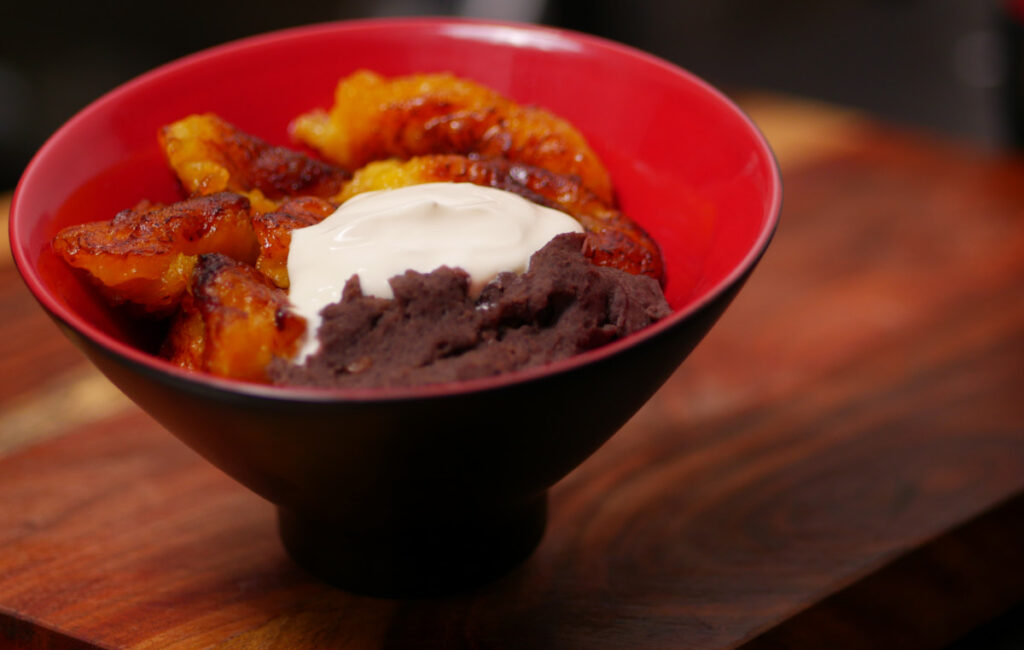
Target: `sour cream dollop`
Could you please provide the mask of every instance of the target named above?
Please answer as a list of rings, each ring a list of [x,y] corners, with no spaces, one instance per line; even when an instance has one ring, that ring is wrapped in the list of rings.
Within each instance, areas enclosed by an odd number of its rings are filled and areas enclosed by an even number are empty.
[[[565,213],[538,205],[511,192],[467,183],[430,183],[357,195],[340,206],[337,211],[318,224],[293,231],[287,266],[290,283],[289,298],[294,311],[308,320],[306,341],[296,360],[300,362],[320,347],[316,334],[321,323],[320,310],[340,299],[346,281],[358,273],[362,293],[388,299],[394,296],[387,279],[411,270],[427,274],[441,266],[458,267],[469,273],[472,292],[477,292],[500,273],[526,271],[530,256],[558,234],[583,231],[578,222]]]

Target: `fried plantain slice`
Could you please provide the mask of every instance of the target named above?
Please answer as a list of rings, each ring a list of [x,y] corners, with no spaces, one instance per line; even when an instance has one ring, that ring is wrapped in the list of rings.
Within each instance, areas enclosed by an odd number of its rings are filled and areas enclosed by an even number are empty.
[[[362,192],[395,188],[422,183],[444,181],[474,183],[514,192],[537,203],[566,212],[578,220],[586,232],[584,252],[593,263],[617,268],[635,274],[644,274],[663,282],[664,266],[658,245],[641,227],[619,211],[611,207],[582,185],[578,178],[559,174],[540,168],[499,158],[471,157],[450,154],[414,157],[406,161],[391,160],[374,162],[357,171],[335,200],[340,203]]]
[[[609,175],[582,135],[566,121],[543,109],[518,105],[485,86],[447,74],[427,74],[385,79],[370,71],[360,70],[339,82],[330,113],[319,110],[300,116],[292,125],[293,135],[342,167],[353,170],[371,161],[392,157],[406,158],[417,155],[451,153],[498,156],[548,169],[556,173],[580,176],[583,184],[608,204],[613,198]]]
[[[266,368],[274,357],[292,358],[306,330],[306,320],[291,312],[286,294],[252,267],[220,254],[205,254],[198,257],[189,288],[162,348],[161,354],[181,367],[248,381],[267,382]]]
[[[258,254],[257,242],[250,223],[250,203],[245,197],[230,193],[221,193],[210,196],[192,198],[166,206],[144,202],[132,209],[120,212],[110,221],[83,224],[62,229],[52,241],[53,249],[71,266],[85,270],[113,304],[129,303],[154,316],[165,316],[173,311],[185,290],[198,253],[218,252],[248,263],[254,262]]]
[[[300,195],[311,195],[325,198],[339,191],[348,174],[340,169],[284,147],[272,146],[260,139],[243,132],[214,114],[190,115],[162,128],[157,136],[170,164],[189,195],[206,195],[226,190],[244,194],[250,198],[255,212],[267,212],[276,209],[281,198]]]
[[[277,211],[253,215],[252,223],[260,248],[259,256],[256,262],[256,268],[282,289],[287,289],[289,285],[287,266],[288,255],[291,241],[291,231],[297,228],[315,225],[334,212],[337,207],[332,203],[316,197],[302,197],[286,200]]]

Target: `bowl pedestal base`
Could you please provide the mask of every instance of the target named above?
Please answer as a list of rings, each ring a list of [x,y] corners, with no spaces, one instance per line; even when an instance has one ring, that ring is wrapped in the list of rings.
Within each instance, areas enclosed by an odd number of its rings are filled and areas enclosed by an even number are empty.
[[[501,576],[527,558],[537,546],[544,532],[547,514],[547,493],[543,492],[527,502],[494,507],[473,515],[413,526],[369,531],[355,529],[342,523],[311,519],[284,508],[278,508],[279,533],[287,552],[296,563],[325,582],[352,592],[382,597],[419,597],[446,594],[474,587]]]

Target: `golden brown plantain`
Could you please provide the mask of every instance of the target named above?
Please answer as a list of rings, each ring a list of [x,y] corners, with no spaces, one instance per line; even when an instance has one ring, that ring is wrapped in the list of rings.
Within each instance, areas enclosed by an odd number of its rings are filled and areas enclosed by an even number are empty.
[[[335,211],[336,206],[326,200],[314,197],[302,197],[286,200],[277,211],[263,214],[255,214],[252,218],[252,223],[260,248],[259,256],[256,262],[256,268],[282,289],[287,289],[289,285],[287,262],[291,239],[291,230],[317,224]]]
[[[85,270],[114,304],[128,303],[142,307],[142,311],[157,316],[169,315],[177,305],[186,287],[198,254],[218,252],[248,263],[254,262],[258,253],[257,242],[250,223],[250,203],[245,197],[229,193],[222,193],[209,196],[192,198],[167,206],[144,202],[132,209],[120,212],[111,221],[91,223],[68,227],[59,232],[53,241],[53,248],[69,265]]]
[[[286,293],[275,287],[254,268],[223,255],[199,255],[188,291],[174,320],[161,352],[166,357],[179,366],[232,378],[261,382],[267,381],[266,368],[274,357],[290,358],[296,351],[306,328],[305,319],[289,311]]]
[[[336,89],[334,105],[329,113],[321,110],[300,116],[291,127],[295,136],[341,166],[353,170],[371,161],[392,157],[406,158],[417,155],[451,153],[498,156],[548,169],[557,173],[579,176],[586,187],[610,204],[613,198],[609,175],[582,135],[566,121],[540,108],[520,106],[483,85],[448,74],[415,75],[387,80],[372,72],[361,70],[342,80]]]
[[[664,266],[658,246],[642,228],[619,211],[610,207],[582,185],[577,178],[558,174],[522,163],[515,163],[502,158],[469,157],[449,154],[415,157],[407,161],[390,160],[374,162],[357,171],[345,188],[335,199],[339,203],[359,193],[430,182],[467,182],[511,191],[543,205],[564,211],[578,220],[587,232],[583,251],[594,264],[614,267],[636,274],[645,274],[663,282]]]
[[[251,199],[255,213],[275,210],[281,198],[300,195],[327,197],[339,191],[348,174],[338,168],[283,147],[272,146],[260,139],[243,132],[214,114],[192,115],[162,128],[157,136],[170,164],[189,195],[206,195],[225,190],[245,194]]]

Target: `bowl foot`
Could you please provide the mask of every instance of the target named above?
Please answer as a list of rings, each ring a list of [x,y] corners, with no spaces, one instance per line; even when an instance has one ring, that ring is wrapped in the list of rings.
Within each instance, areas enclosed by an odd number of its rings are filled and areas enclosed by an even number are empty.
[[[540,541],[546,524],[547,496],[545,492],[524,503],[495,507],[475,516],[394,529],[369,531],[356,530],[338,523],[309,519],[283,508],[278,509],[279,531],[286,550],[294,561],[317,577],[333,585],[352,592],[383,597],[423,597],[455,592],[477,586],[502,575],[527,558]]]

